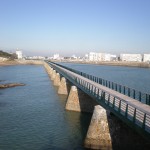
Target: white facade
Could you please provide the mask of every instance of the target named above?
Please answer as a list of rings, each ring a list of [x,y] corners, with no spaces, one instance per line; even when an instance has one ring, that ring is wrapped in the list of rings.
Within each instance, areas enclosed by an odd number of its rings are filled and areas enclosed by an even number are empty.
[[[144,54],[143,58],[143,62],[150,62],[150,54]]]
[[[142,60],[142,55],[140,54],[120,54],[120,60],[122,61],[126,61],[137,62],[141,62]]]
[[[89,55],[89,61],[111,61],[118,56],[115,55],[108,54],[106,53],[100,53],[90,52]]]
[[[53,59],[60,59],[60,58],[59,54],[54,54]]]
[[[93,52],[90,52],[89,55],[89,61],[97,61],[97,53]]]
[[[18,59],[22,59],[23,58],[22,53],[22,51],[18,50],[17,49],[16,54]]]
[[[111,55],[109,54],[104,53],[103,52],[101,61],[110,61],[111,59]]]

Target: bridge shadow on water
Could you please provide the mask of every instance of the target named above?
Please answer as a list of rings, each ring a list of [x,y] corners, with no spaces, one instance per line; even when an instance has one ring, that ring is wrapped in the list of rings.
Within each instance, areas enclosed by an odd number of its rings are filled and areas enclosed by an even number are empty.
[[[150,143],[146,140],[124,123],[120,120],[114,115],[112,113],[108,113],[107,117],[108,121],[109,128],[112,141],[112,146],[114,150],[150,150]]]

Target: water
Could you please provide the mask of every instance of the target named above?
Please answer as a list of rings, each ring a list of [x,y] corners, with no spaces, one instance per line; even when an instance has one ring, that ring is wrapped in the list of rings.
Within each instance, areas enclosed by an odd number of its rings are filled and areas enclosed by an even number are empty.
[[[131,88],[133,88],[146,93],[150,93],[150,68],[146,68],[130,67],[112,66],[99,65],[85,64],[81,64],[65,63],[61,63],[61,64],[72,68],[89,74],[95,76],[105,79],[110,81],[115,82],[119,84],[127,86]]]
[[[11,88],[0,90],[0,150],[74,150],[83,150],[83,142],[90,122],[91,116],[90,114],[67,111],[65,110],[66,98],[65,96],[59,96],[57,93],[57,89],[52,84],[43,66],[37,66],[27,65],[25,66],[12,66],[0,67],[0,77],[1,83],[17,82],[27,84],[23,86]],[[145,91],[150,93],[150,75],[150,69],[146,68],[142,68],[109,66],[92,65],[82,64],[77,64],[63,63],[63,64],[86,73],[119,83],[141,90]]]
[[[52,84],[43,66],[37,66],[27,65],[25,66],[14,66],[0,67],[0,77],[1,83],[6,83],[15,82],[24,83],[27,85],[23,86],[17,87],[0,90],[0,150],[52,150],[50,149],[59,150],[64,150],[79,149],[83,150],[83,140],[85,137],[90,120],[91,116],[90,114],[74,112],[70,112],[65,110],[66,98],[65,96],[60,96],[57,94],[57,90]]]

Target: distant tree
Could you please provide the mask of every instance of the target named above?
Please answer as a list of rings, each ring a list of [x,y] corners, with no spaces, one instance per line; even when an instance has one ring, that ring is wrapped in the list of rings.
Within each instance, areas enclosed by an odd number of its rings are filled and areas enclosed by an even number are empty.
[[[18,58],[16,54],[17,53],[13,53],[12,55],[11,53],[10,59],[13,60]]]
[[[12,55],[6,52],[2,52],[4,51],[0,50],[0,57],[10,58],[11,56]]]
[[[7,58],[11,60],[17,59],[17,55],[15,53],[11,54],[3,51],[1,49],[0,52],[0,57],[2,57]]]

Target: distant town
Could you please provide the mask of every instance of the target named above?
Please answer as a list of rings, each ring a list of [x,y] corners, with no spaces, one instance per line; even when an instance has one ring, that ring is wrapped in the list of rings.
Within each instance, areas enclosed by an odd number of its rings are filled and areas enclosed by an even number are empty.
[[[83,57],[78,57],[74,55],[73,55],[70,57],[61,56],[58,54],[53,54],[55,55],[48,57],[50,56],[45,57],[41,56],[25,56],[22,51],[17,49],[15,53],[14,54],[16,55],[16,59],[20,59],[37,60],[52,60],[61,61],[65,60],[70,61],[78,61],[95,62],[105,62],[114,61],[131,62],[145,62],[150,63],[150,53],[148,54],[136,54],[122,53],[118,56],[114,54],[104,53],[90,52]],[[1,61],[7,59],[7,58],[0,56],[0,59]]]

